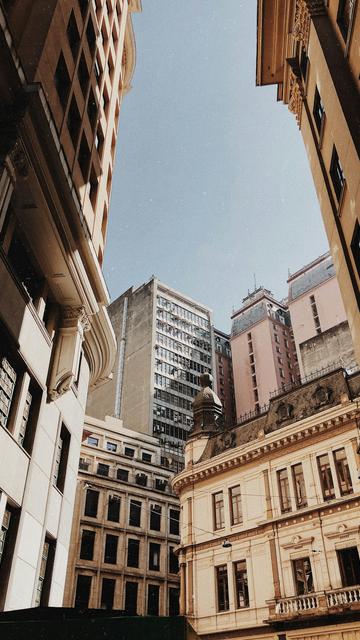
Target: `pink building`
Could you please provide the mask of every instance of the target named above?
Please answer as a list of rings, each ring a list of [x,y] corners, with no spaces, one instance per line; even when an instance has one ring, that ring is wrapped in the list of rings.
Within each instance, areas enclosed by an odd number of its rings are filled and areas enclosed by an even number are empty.
[[[356,363],[349,328],[333,263],[330,254],[326,253],[291,275],[288,280],[289,287],[288,304],[300,371],[302,377],[311,374],[315,371],[331,365],[350,367]]]
[[[262,406],[268,403],[271,392],[284,388],[298,379],[298,368],[296,352],[293,340],[288,309],[285,303],[276,301],[270,291],[264,288],[260,287],[243,299],[243,306],[232,315],[231,349],[232,353],[235,396],[237,419],[245,413],[252,411],[259,411]]]

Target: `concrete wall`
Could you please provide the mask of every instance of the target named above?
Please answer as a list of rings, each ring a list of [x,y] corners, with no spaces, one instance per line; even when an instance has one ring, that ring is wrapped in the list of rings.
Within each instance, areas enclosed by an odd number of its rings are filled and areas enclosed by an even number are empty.
[[[320,370],[336,363],[345,368],[350,369],[356,366],[356,359],[349,327],[347,321],[335,326],[320,334],[313,337],[299,345],[301,362],[302,362],[303,372],[305,376],[311,375],[316,371]]]

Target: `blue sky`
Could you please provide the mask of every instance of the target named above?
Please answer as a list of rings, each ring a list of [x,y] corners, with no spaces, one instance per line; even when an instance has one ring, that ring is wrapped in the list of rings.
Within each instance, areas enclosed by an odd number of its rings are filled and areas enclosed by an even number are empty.
[[[281,297],[286,296],[288,268],[293,272],[325,251],[328,247],[304,147],[294,117],[282,103],[276,103],[276,87],[255,87],[256,29],[256,0],[143,0],[143,11],[133,17],[137,51],[137,60],[132,89],[123,100],[112,194],[104,271],[113,300],[131,285],[138,286],[154,274],[162,281],[212,308],[216,327],[226,331],[230,330],[230,314],[255,283],[265,286]]]

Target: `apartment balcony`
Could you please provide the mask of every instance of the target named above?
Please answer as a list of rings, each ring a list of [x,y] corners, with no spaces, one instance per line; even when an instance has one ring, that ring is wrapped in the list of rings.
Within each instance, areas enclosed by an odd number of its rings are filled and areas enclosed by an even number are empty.
[[[360,610],[360,585],[357,585],[333,590],[313,593],[274,600],[269,602],[269,617],[268,622],[274,623],[299,618],[307,618],[335,614],[348,613],[349,611]]]

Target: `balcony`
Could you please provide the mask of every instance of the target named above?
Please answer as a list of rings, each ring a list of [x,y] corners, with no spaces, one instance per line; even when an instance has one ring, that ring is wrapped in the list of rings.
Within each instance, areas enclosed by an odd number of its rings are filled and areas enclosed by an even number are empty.
[[[278,622],[296,618],[323,616],[332,613],[337,614],[354,610],[360,610],[360,585],[355,585],[334,590],[312,593],[274,600],[269,602],[269,618],[268,622]]]

